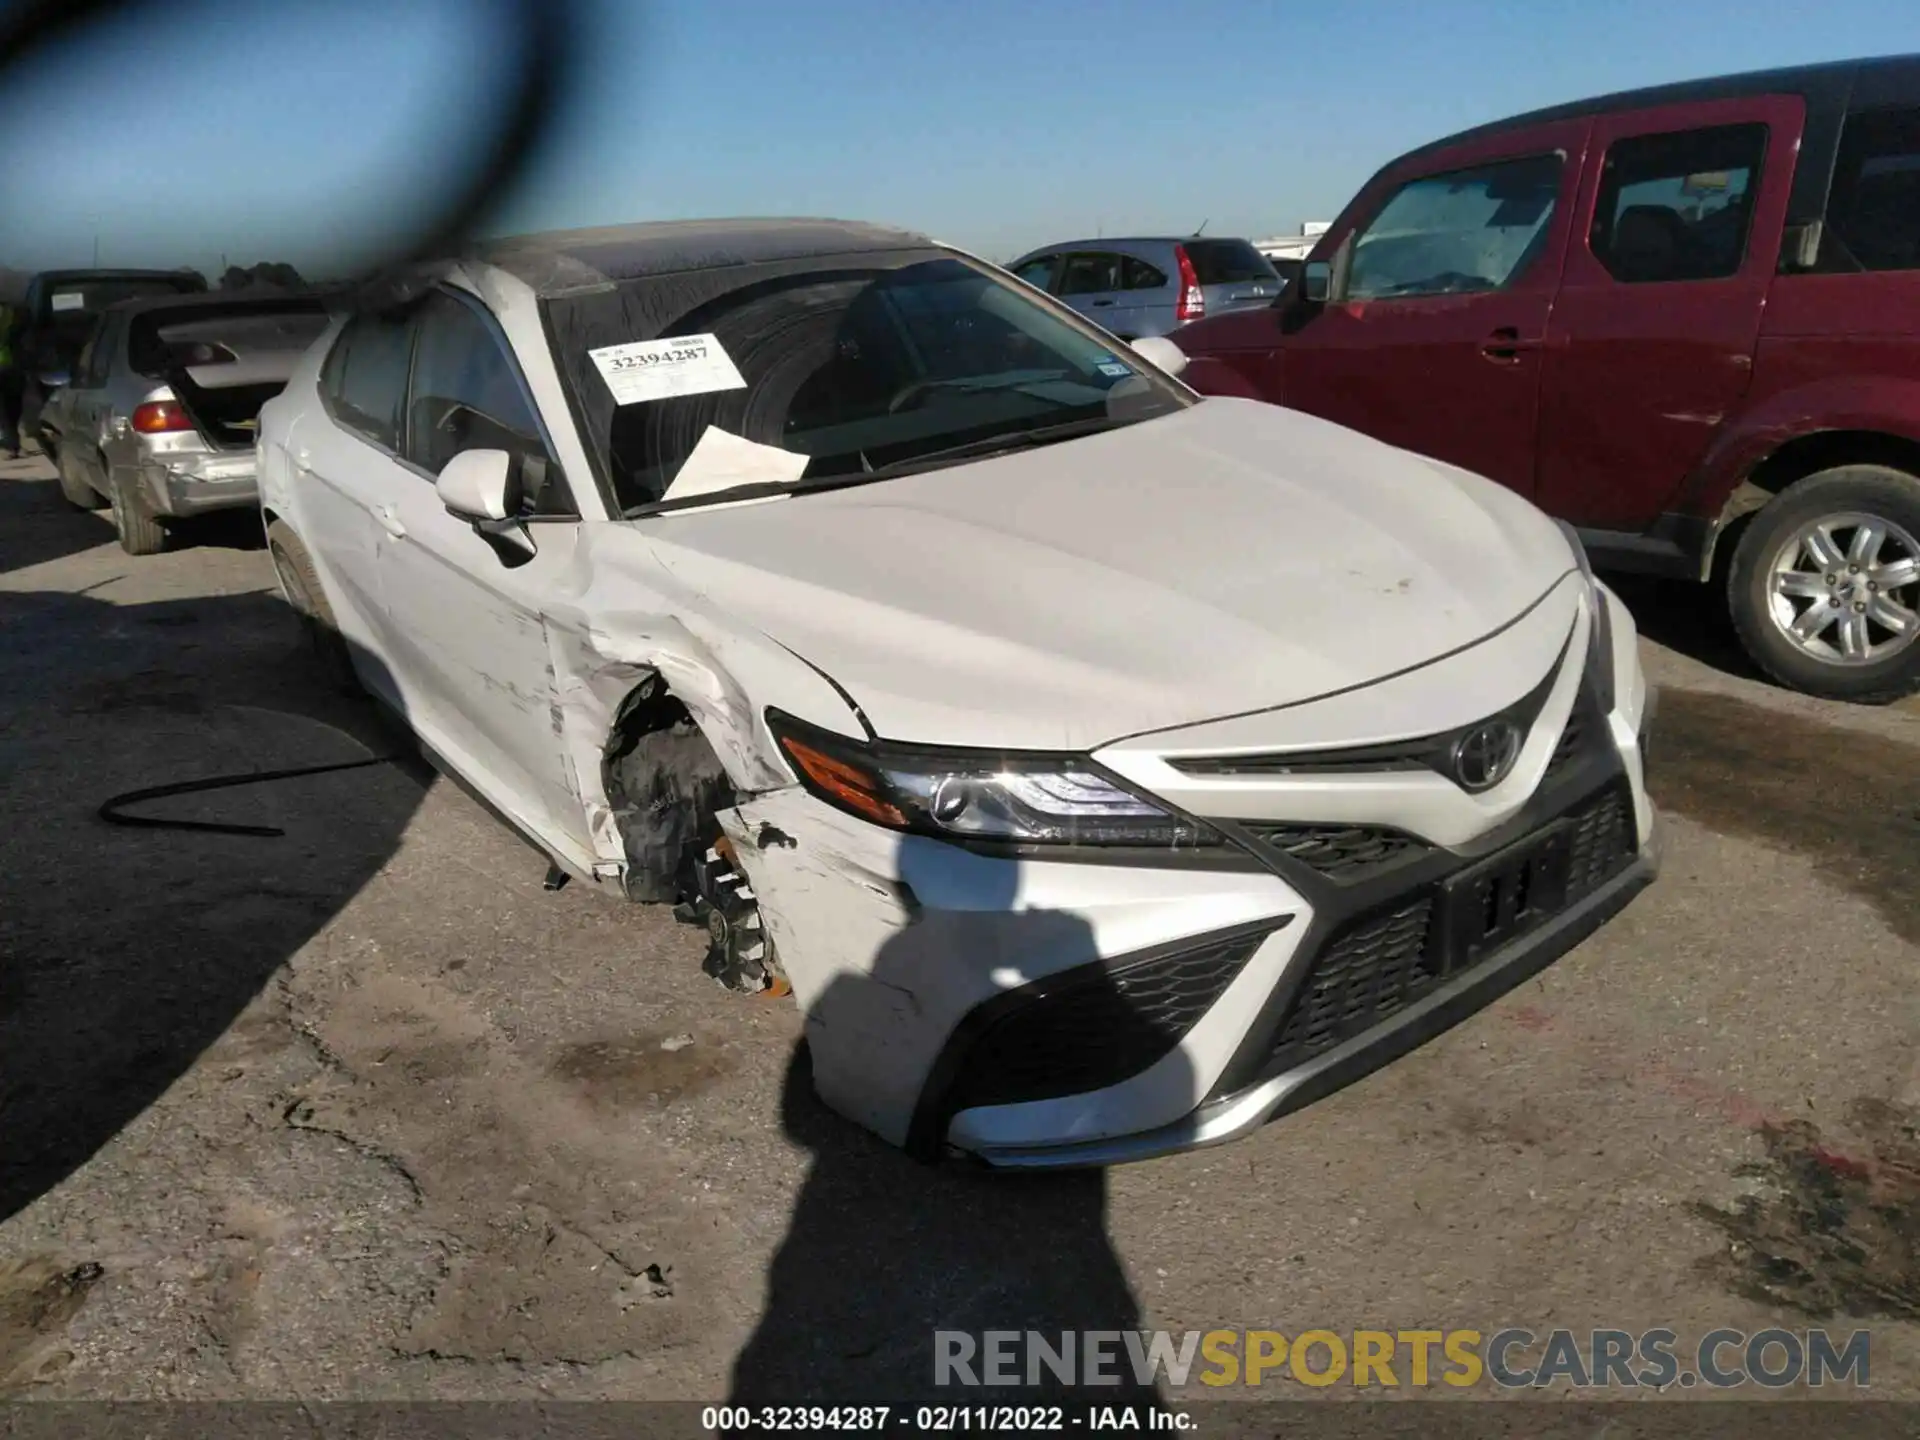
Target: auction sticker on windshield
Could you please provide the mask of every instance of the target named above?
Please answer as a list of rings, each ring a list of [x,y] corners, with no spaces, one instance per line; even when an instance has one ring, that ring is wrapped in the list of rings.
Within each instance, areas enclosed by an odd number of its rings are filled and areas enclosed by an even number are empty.
[[[588,352],[618,405],[745,388],[746,381],[715,335],[703,334],[601,347]]]

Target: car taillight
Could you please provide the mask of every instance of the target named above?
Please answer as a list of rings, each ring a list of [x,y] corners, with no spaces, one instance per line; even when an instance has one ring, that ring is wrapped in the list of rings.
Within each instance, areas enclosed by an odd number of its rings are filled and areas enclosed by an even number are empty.
[[[173,400],[142,403],[132,413],[131,426],[137,433],[148,434],[174,433],[193,429],[193,423],[182,406]]]
[[[1175,255],[1178,265],[1181,293],[1176,306],[1176,321],[1183,323],[1203,318],[1205,311],[1204,293],[1184,246],[1175,245]]]

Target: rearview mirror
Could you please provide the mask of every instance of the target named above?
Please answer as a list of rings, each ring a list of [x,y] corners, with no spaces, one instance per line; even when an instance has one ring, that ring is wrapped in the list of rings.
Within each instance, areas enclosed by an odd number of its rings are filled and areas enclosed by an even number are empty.
[[[1169,375],[1178,376],[1187,366],[1189,359],[1175,342],[1165,337],[1157,336],[1145,336],[1130,342],[1131,348],[1144,359]]]
[[[513,497],[511,491],[512,463],[507,451],[495,449],[469,449],[456,454],[442,469],[436,483],[436,492],[450,513],[468,520],[503,520],[510,514]]]

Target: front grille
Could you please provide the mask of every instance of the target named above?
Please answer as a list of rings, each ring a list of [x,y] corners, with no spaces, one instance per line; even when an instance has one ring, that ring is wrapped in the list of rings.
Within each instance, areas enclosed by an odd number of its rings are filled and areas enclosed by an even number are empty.
[[[1440,923],[1443,885],[1429,885],[1384,912],[1377,911],[1334,933],[1314,958],[1277,1036],[1268,1069],[1287,1069],[1382,1022],[1441,982],[1470,972],[1498,957],[1507,944],[1547,921],[1619,873],[1636,852],[1636,834],[1631,796],[1622,784],[1615,784],[1565,817],[1565,885],[1550,906],[1523,894],[1531,870],[1521,867],[1512,878],[1524,888],[1516,895],[1509,884],[1502,915],[1477,909],[1472,916],[1459,915],[1461,890],[1454,900],[1456,938],[1450,942]],[[1524,916],[1518,927],[1480,939],[1498,920],[1512,925],[1514,916]],[[1487,896],[1502,893],[1483,886],[1474,892],[1484,908]]]
[[[1428,844],[1406,833],[1382,827],[1303,823],[1248,826],[1248,833],[1262,843],[1334,880],[1351,881],[1369,876],[1402,861],[1431,852]]]
[[[1616,786],[1573,817],[1568,878],[1568,900],[1577,899],[1612,877],[1635,852],[1637,837],[1630,794]]]
[[[1425,963],[1433,909],[1432,897],[1423,896],[1392,911],[1360,923],[1333,939],[1320,953],[1283,1026],[1276,1048],[1276,1056],[1305,1058],[1373,1025],[1420,996],[1440,978]]]
[[[977,1106],[1028,1102],[1097,1090],[1132,1077],[1163,1058],[1218,999],[1270,931],[1264,931],[1111,969],[1091,965],[1073,973],[1064,983],[1023,1002],[987,1029],[970,1049],[947,1104],[951,1113]]]

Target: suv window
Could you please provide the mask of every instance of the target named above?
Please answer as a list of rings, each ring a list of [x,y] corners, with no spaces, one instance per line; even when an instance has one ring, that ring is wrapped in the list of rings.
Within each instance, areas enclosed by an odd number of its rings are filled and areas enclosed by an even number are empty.
[[[1048,282],[1057,257],[1049,255],[1029,262],[1014,272],[1018,278],[1025,282],[1043,290],[1048,289]]]
[[[571,505],[521,384],[518,369],[499,338],[472,306],[452,296],[435,293],[420,308],[408,403],[406,459],[435,475],[459,452],[480,448],[505,450],[515,461],[515,472],[524,508],[536,514],[571,514]]]
[[[1556,153],[1500,162],[1411,180],[1394,192],[1356,241],[1348,283],[1348,299],[1366,300],[1494,291],[1516,284],[1545,245],[1559,194],[1564,157]]]
[[[1088,252],[1069,255],[1064,266],[1057,294],[1064,296],[1106,293],[1120,290],[1120,255]]]
[[[1130,291],[1164,289],[1169,283],[1168,276],[1158,268],[1141,259],[1131,256],[1123,256],[1121,264],[1121,288]]]
[[[1764,160],[1768,131],[1764,124],[1743,124],[1625,138],[1610,147],[1604,160],[1589,243],[1593,254],[1614,279],[1628,284],[1727,278],[1737,273],[1745,256],[1751,221],[1751,200]]]
[[[1265,282],[1277,279],[1270,264],[1248,241],[1222,239],[1192,239],[1181,242],[1199,284],[1203,286]]]
[[[339,422],[376,444],[393,451],[399,450],[401,405],[406,386],[412,329],[406,319],[364,313],[349,321],[336,341],[323,370],[323,389]]]
[[[1920,109],[1904,108],[1856,112],[1848,117],[1841,139],[1827,211],[1827,232],[1820,269],[1879,271],[1920,269]]]

